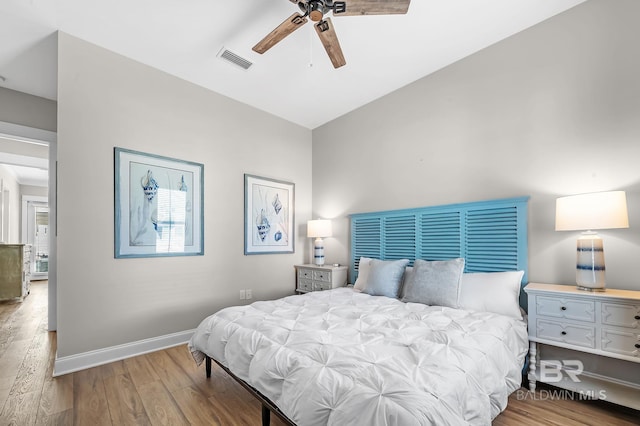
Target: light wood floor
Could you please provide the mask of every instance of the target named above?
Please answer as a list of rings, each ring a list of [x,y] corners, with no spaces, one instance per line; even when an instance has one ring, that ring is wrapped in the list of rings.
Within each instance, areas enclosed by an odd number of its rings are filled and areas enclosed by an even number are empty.
[[[206,379],[203,365],[197,368],[185,345],[97,367],[55,378],[51,377],[56,345],[56,333],[46,331],[47,319],[47,282],[33,282],[31,294],[22,302],[0,302],[0,425],[232,425],[260,425],[261,413],[260,404],[214,363],[211,379]],[[546,401],[519,400],[515,392],[511,397],[507,410],[495,419],[494,425],[640,425],[640,413],[607,404],[564,400]],[[280,420],[272,416],[272,425],[282,426]]]

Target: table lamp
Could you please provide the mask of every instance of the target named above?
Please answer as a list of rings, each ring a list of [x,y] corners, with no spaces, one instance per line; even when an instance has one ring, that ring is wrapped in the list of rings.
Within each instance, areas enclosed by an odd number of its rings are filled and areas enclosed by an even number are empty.
[[[319,220],[311,220],[307,222],[307,236],[310,238],[315,238],[314,245],[314,264],[320,266],[324,265],[325,260],[324,251],[323,238],[332,236],[332,228],[331,221],[318,219]]]
[[[558,198],[556,202],[556,216],[555,227],[556,231],[572,231],[579,230],[583,231],[577,242],[577,254],[576,281],[578,289],[590,291],[604,291],[606,286],[605,275],[605,263],[602,239],[594,231],[598,229],[629,228],[626,198],[625,191],[610,191],[575,195]]]

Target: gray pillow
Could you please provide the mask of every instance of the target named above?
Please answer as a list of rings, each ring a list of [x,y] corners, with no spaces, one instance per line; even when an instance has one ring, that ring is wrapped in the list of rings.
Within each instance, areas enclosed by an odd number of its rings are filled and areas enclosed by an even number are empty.
[[[373,258],[370,262],[369,274],[366,287],[362,291],[371,295],[377,296],[377,295],[397,298],[405,269],[410,260],[406,259],[391,261],[384,261]]]
[[[433,261],[417,260],[414,262],[413,273],[404,284],[402,301],[421,303],[428,305],[444,306],[454,308],[458,308],[458,298],[461,278],[463,273],[465,260],[462,258],[443,261]]]

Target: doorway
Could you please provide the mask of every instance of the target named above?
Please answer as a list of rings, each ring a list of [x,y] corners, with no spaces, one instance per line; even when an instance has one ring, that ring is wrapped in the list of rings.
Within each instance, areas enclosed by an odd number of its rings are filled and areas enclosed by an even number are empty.
[[[22,225],[15,223],[16,228],[22,228],[21,241],[25,242],[26,233],[24,229],[25,223],[33,224],[34,239],[33,244],[37,243],[35,237],[38,232],[38,247],[33,262],[34,271],[42,278],[46,268],[48,283],[48,331],[55,331],[57,327],[57,281],[56,276],[57,242],[56,222],[57,202],[56,196],[57,178],[57,134],[53,132],[0,121],[0,141],[6,149],[0,150],[0,163],[9,164],[13,167],[38,168],[45,171],[48,188],[44,193],[34,190],[33,185],[26,182],[21,184],[18,194],[22,193],[22,204],[20,197],[16,195],[16,204],[21,207],[22,213],[18,211],[14,217],[22,218]],[[43,202],[37,212],[34,203],[33,220],[25,219],[24,211],[27,210],[23,204],[30,197],[40,198],[31,201]],[[42,146],[46,152],[42,154]],[[46,226],[44,221],[46,212]],[[40,220],[35,221],[38,215]]]
[[[23,203],[22,216],[24,243],[31,245],[33,256],[31,264],[31,280],[44,280],[48,279],[49,263],[49,210],[47,197],[27,196],[23,196],[22,205]]]

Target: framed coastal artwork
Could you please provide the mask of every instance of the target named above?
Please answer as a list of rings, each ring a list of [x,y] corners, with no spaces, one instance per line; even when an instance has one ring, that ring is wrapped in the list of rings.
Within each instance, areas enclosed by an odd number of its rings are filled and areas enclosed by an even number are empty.
[[[115,159],[115,258],[123,258],[204,255],[203,237],[204,233],[203,214],[203,164],[170,158],[116,147],[114,151]]]
[[[294,195],[295,185],[292,183],[246,174],[244,178],[245,204],[244,218],[245,228],[245,255],[279,253],[294,253]]]

